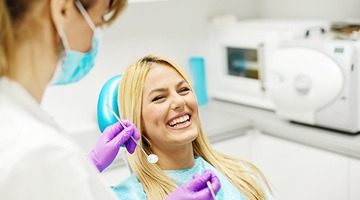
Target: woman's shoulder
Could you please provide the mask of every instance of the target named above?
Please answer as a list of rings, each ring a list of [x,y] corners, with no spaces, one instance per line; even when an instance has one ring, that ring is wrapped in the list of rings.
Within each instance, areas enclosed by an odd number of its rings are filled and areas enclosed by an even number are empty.
[[[112,186],[111,188],[120,199],[126,199],[130,200],[135,199],[137,200],[146,199],[146,195],[145,193],[142,185],[135,175],[132,175],[126,179],[118,185],[116,186]]]

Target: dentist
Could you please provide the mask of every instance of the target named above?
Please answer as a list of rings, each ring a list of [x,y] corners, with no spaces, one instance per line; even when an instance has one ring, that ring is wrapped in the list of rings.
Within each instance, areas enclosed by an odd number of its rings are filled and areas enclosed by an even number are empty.
[[[40,104],[45,90],[49,84],[60,85],[76,82],[83,78],[93,67],[99,43],[98,36],[103,25],[110,24],[122,12],[126,5],[127,0],[0,0],[0,173],[0,191],[1,199],[60,200],[69,200],[116,199],[115,195],[97,173],[109,166],[117,154],[121,145],[125,146],[130,153],[134,152],[136,145],[130,139],[130,135],[139,140],[139,134],[135,126],[130,121],[126,121],[127,128],[123,129],[116,123],[106,128],[97,143],[86,158],[77,144],[70,140],[67,136],[41,108]],[[168,196],[168,200],[184,199],[195,200],[210,199],[211,195],[205,183],[209,180],[216,193],[220,189],[220,182],[213,172],[209,171],[203,175],[195,177],[189,182],[181,186]]]

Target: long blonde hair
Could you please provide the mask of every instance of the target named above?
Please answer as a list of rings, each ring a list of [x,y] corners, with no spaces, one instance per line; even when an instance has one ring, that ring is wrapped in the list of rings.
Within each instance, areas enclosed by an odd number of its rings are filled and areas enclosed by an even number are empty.
[[[195,156],[199,156],[208,162],[221,172],[238,190],[250,199],[258,200],[266,199],[263,189],[260,184],[260,180],[264,182],[266,187],[270,190],[269,186],[265,178],[258,168],[249,162],[218,152],[212,148],[203,130],[200,119],[199,120],[199,135],[192,143]],[[173,61],[156,55],[149,55],[139,60],[128,67],[122,78],[119,89],[119,110],[122,117],[132,121],[136,126],[141,134],[140,143],[148,154],[152,153],[150,147],[144,136],[144,131],[142,121],[142,102],[144,81],[151,67],[155,63],[164,64],[173,67],[189,84],[190,82],[186,76]],[[166,175],[158,165],[149,164],[146,158],[141,151],[137,150],[133,155],[128,156],[131,167],[137,177],[140,181],[149,200],[156,200],[163,199],[172,191],[177,187],[173,181]],[[243,166],[247,166],[245,170]]]
[[[29,27],[21,27],[30,21],[23,19],[27,17],[28,13],[34,10],[32,7],[36,4],[46,0],[0,0],[0,64],[0,77],[8,74],[11,68],[12,62],[14,55],[15,48],[19,46],[18,43],[21,42],[20,38],[24,37],[24,34],[30,34],[34,31],[30,31],[24,32],[23,29],[28,31]],[[107,17],[104,24],[111,24],[119,15],[125,8],[127,4],[127,0],[110,0],[109,8]],[[87,8],[86,3],[84,3],[85,8]],[[54,29],[55,32],[55,26]]]
[[[14,47],[14,40],[10,17],[6,4],[5,0],[0,0],[0,52],[0,77],[4,75],[7,70],[8,65],[8,61],[11,60],[10,55],[11,57]]]

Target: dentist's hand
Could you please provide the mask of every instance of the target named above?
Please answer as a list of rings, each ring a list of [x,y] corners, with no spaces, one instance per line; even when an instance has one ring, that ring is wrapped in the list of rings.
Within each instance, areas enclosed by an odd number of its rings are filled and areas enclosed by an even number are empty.
[[[110,165],[117,155],[121,146],[124,145],[128,152],[132,154],[135,150],[137,144],[129,137],[133,136],[137,140],[141,139],[137,129],[133,123],[128,120],[122,120],[123,124],[126,126],[125,130],[119,122],[114,123],[114,124],[107,127],[103,132],[101,136],[94,147],[89,154],[88,157],[92,162],[96,166],[100,172]]]
[[[212,171],[208,170],[206,170],[206,172],[202,175],[195,175],[192,180],[187,183],[186,183],[179,187],[171,193],[164,199],[167,200],[211,200],[213,199],[210,190],[207,186],[207,180],[208,182],[209,180],[216,195],[220,188],[220,182],[217,176]]]

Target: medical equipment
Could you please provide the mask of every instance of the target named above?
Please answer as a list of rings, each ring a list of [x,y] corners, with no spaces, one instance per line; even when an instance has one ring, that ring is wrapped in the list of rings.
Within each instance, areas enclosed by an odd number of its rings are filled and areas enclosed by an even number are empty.
[[[213,200],[217,200],[215,193],[210,182],[211,181],[207,181],[206,183],[208,188],[209,188],[210,191],[212,196]],[[200,165],[199,164],[200,168],[204,171],[202,172],[205,172],[205,169]]]
[[[283,119],[310,125],[327,128],[354,134],[360,132],[360,84],[359,80],[360,74],[359,65],[360,51],[360,42],[349,40],[338,40],[329,38],[319,39],[313,39],[300,39],[281,42],[279,49],[274,52],[268,67],[268,92],[275,105],[275,111],[277,116]]]
[[[330,29],[330,23],[325,21],[313,21],[269,19],[254,19],[252,20],[242,20],[237,22],[220,24],[221,23],[213,23],[209,25],[209,60],[207,73],[209,89],[209,95],[213,98],[229,101],[266,109],[273,110],[275,106],[267,93],[267,79],[268,63],[272,54],[276,49],[281,41],[302,37],[306,36],[310,29],[317,28],[321,30],[326,30]]]
[[[154,164],[158,162],[158,157],[154,154],[152,154],[148,155],[144,150],[140,144],[132,137],[134,136],[131,136],[131,138],[135,143],[142,151],[147,158],[147,161],[152,164]],[[126,127],[122,122],[120,118],[118,117],[114,111],[110,106],[109,104],[106,104],[107,107],[118,121],[123,127],[125,129]]]
[[[211,183],[208,181],[207,180],[207,185],[211,193],[213,200],[217,200],[216,196],[212,187]]]

